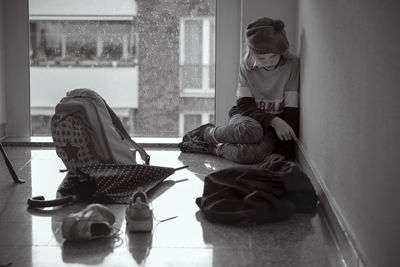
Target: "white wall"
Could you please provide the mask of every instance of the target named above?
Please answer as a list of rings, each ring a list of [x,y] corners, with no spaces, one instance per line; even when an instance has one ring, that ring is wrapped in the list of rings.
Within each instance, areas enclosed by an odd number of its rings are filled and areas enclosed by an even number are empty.
[[[3,0],[4,29],[5,43],[5,70],[7,98],[6,104],[7,110],[7,136],[24,137],[30,136],[30,118],[29,81],[29,28],[28,5],[28,0]],[[19,107],[16,112],[15,107]]]
[[[216,0],[216,11],[217,15],[216,24],[216,53],[215,57],[216,65],[215,75],[216,87],[215,97],[216,109],[216,124],[221,125],[226,124],[228,120],[228,111],[236,102],[236,98],[235,94],[237,86],[237,77],[239,69],[240,57],[240,44],[241,14],[241,1],[245,0]]]
[[[3,1],[0,1],[0,125],[6,122],[6,102],[5,81],[5,50],[4,52],[5,48],[4,42],[5,44],[4,27],[4,6]]]
[[[301,140],[305,153],[325,187],[329,197],[340,216],[362,258],[367,266],[380,267],[400,266],[399,240],[400,214],[398,206],[400,202],[399,156],[400,150],[400,107],[399,103],[400,95],[400,39],[398,26],[400,25],[400,5],[398,1],[392,0],[379,1],[375,0],[311,0],[299,2],[301,74]]]

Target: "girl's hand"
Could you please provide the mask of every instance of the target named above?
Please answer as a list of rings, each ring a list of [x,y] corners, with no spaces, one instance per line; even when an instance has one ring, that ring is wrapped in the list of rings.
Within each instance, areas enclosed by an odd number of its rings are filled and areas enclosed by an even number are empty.
[[[274,128],[279,139],[283,141],[287,141],[298,138],[296,136],[296,135],[291,127],[287,122],[282,119],[278,117],[276,117],[271,121],[270,125]]]

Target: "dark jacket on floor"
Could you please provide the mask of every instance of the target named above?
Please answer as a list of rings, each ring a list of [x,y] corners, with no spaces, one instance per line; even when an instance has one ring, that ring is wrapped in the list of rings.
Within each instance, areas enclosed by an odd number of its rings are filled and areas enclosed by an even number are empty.
[[[263,168],[244,166],[229,168],[214,172],[205,177],[203,196],[196,199],[196,202],[206,219],[212,222],[230,224],[260,224],[282,220],[287,218],[296,212],[311,212],[315,211],[318,201],[315,191],[307,176],[292,162],[291,168],[286,168],[285,174],[269,171]]]

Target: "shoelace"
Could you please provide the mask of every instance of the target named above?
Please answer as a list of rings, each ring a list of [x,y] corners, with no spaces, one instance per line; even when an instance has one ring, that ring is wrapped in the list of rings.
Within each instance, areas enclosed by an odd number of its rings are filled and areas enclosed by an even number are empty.
[[[174,216],[163,219],[160,220],[155,217],[153,211],[152,203],[150,201],[149,205],[150,209],[153,212],[151,212],[153,220],[156,222],[155,226],[156,226],[161,223],[177,218],[179,216]],[[182,179],[182,181],[184,180],[186,179]],[[153,229],[152,234],[154,230],[155,229]]]
[[[122,238],[121,239],[122,232],[123,234],[122,230],[114,226],[112,226],[113,231],[114,231],[112,235],[108,238],[110,238],[114,240],[114,244],[117,244],[113,247],[116,248],[117,248],[123,245],[124,242]]]
[[[160,219],[155,218],[154,214],[152,211],[152,216],[156,223],[156,226],[161,223],[177,218],[179,216],[174,216],[159,220]],[[174,184],[184,182],[190,179],[185,178],[183,179],[182,179],[174,181]],[[150,201],[151,210],[153,210],[152,204]]]
[[[160,220],[156,219],[154,215],[154,213],[152,216],[155,222],[156,222],[156,226],[161,223],[177,218],[179,216],[174,216],[170,217]]]

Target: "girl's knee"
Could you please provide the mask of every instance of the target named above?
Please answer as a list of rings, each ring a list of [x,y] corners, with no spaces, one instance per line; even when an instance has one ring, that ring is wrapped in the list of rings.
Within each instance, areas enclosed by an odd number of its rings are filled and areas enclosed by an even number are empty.
[[[261,141],[264,135],[263,129],[261,124],[258,122],[254,120],[245,120],[247,121],[242,121],[238,126],[238,130],[243,139],[251,141],[251,143],[257,143]]]

